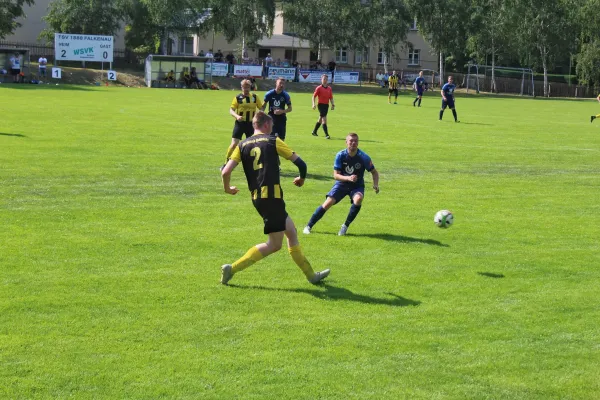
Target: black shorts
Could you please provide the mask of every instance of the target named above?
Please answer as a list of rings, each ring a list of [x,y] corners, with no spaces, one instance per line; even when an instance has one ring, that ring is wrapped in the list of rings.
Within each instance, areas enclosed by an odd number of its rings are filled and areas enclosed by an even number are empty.
[[[392,93],[396,95],[394,96],[398,96],[398,91],[397,87],[396,89],[391,89],[391,88],[388,90],[389,94],[393,94]]]
[[[285,203],[283,199],[259,199],[261,198],[253,200],[253,205],[263,219],[264,223],[264,234],[266,234],[285,231],[286,227],[286,220],[288,216],[285,207]]]
[[[240,140],[242,140],[242,136],[245,134],[247,138],[252,136],[254,132],[254,129],[252,125],[252,122],[244,121],[235,121],[233,130],[232,137],[233,138]]]
[[[444,109],[447,107],[451,109],[454,109],[455,107],[455,103],[453,98],[447,97],[448,100],[446,101],[445,102],[442,98],[442,109]]]
[[[320,117],[326,117],[328,113],[329,108],[329,104],[323,104],[319,103],[318,105],[318,109],[320,114]]]
[[[280,138],[280,139],[285,141],[286,135],[286,118],[278,118],[278,116],[272,116],[273,118],[273,123],[272,134]]]
[[[13,69],[15,68],[11,69],[11,74],[12,76],[16,76],[20,74],[21,70],[20,72],[20,69]]]

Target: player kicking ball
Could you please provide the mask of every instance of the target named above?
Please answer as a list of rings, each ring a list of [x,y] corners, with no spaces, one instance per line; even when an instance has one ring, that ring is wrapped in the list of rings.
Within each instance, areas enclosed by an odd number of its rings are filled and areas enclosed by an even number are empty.
[[[590,122],[592,123],[595,119],[600,118],[600,114],[593,116],[591,116],[591,118]],[[597,101],[600,102],[600,93],[597,97]]]
[[[313,227],[324,215],[332,206],[338,203],[348,195],[352,203],[346,220],[339,230],[338,235],[342,236],[346,235],[348,228],[357,216],[360,210],[364,195],[364,176],[365,170],[372,173],[373,179],[373,188],[376,194],[379,193],[379,175],[369,156],[358,148],[359,139],[357,133],[349,133],[346,138],[346,142],[347,148],[339,152],[336,156],[334,164],[334,178],[336,182],[328,194],[324,203],[316,209],[303,231],[304,234],[310,234]]]

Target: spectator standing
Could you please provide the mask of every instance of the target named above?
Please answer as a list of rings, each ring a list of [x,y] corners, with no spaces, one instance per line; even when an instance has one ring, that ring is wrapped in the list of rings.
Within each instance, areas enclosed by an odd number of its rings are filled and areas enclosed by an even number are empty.
[[[218,49],[216,53],[214,54],[215,62],[223,62],[223,52],[222,54],[221,49]]]
[[[212,52],[212,49],[209,49],[205,55],[205,57],[210,58],[214,58],[214,56]]]
[[[13,77],[13,81],[14,83],[18,83],[21,70],[21,56],[19,53],[15,53],[10,59],[11,67],[11,73]]]
[[[333,59],[329,62],[328,66],[330,73],[331,71],[332,79],[332,84],[334,81],[334,76],[336,67],[336,63]]]
[[[39,65],[39,76],[42,77],[46,78],[47,63],[47,59],[43,56],[41,56],[38,61]]]

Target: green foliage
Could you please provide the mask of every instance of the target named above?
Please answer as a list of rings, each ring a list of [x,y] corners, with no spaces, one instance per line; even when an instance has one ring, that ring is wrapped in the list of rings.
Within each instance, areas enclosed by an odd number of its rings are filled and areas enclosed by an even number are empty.
[[[48,24],[48,28],[39,35],[52,43],[54,37],[54,33],[59,32],[77,34],[106,35],[115,35],[119,30],[124,17],[123,8],[119,0],[55,0],[50,3],[48,14],[43,19]]]
[[[312,93],[299,93],[289,86],[295,110],[289,116],[286,143],[308,163],[308,178],[303,188],[292,186],[297,167],[282,159],[286,208],[300,229],[332,186],[332,163],[347,131],[359,132],[361,149],[371,156],[382,177],[378,196],[368,186],[362,210],[345,237],[335,235],[351,204],[346,200],[331,208],[309,236],[300,234],[301,248],[315,269],[333,269],[325,286],[308,285],[285,248],[235,276],[230,287],[219,285],[220,266],[241,257],[248,248],[264,240],[262,221],[251,204],[240,165],[231,181],[242,190],[236,197],[223,194],[218,170],[230,141],[233,120],[226,111],[235,92],[3,84],[0,90],[12,106],[0,121],[0,330],[0,398],[7,399],[492,399],[595,399],[600,391],[600,309],[596,300],[600,291],[600,225],[594,219],[598,213],[600,126],[588,122],[600,109],[593,101],[525,100],[508,97],[457,97],[460,124],[453,123],[449,111],[439,123],[440,92],[424,96],[422,108],[412,108],[413,95],[400,94],[399,105],[387,105],[387,92],[367,96],[336,93],[336,109],[327,117],[332,141],[309,135],[318,115],[309,107]],[[434,212],[449,207],[457,219],[447,231],[433,226]]]
[[[322,46],[333,48],[342,46],[357,49],[362,49],[373,43],[377,43],[389,56],[393,56],[394,48],[400,43],[404,43],[413,16],[408,10],[403,0],[372,0],[363,6],[359,0],[308,0],[300,2],[288,2],[284,4],[283,9],[284,20],[293,26],[293,30],[301,37],[309,40],[316,49]]]
[[[23,5],[33,5],[35,0],[0,0],[0,39],[5,37],[7,35],[13,33],[15,29],[22,25],[15,19],[26,16],[23,10]]]
[[[577,75],[581,83],[585,85],[593,85],[600,86],[600,37],[592,42],[582,44],[581,49],[577,57],[577,64],[576,69]]]
[[[211,8],[209,26],[224,35],[227,40],[232,41],[235,39],[244,39],[247,46],[253,46],[263,37],[272,35],[276,9],[274,0],[232,0],[228,1],[214,0],[210,4]]]

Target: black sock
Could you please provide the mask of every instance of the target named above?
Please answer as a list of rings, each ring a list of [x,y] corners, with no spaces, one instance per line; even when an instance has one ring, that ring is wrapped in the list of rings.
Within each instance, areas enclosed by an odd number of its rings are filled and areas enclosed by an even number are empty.
[[[327,124],[323,124],[322,126],[326,136],[329,136],[328,131]]]
[[[352,204],[349,211],[345,224],[345,226],[349,227],[351,223],[352,223],[358,214],[362,206],[358,205]]]
[[[315,133],[316,133],[321,125],[321,123],[317,122],[313,131]]]
[[[455,110],[456,109],[452,109],[452,111],[455,121],[457,121],[457,114]]]
[[[415,105],[419,99],[417,96],[413,102],[413,105]]]
[[[422,105],[421,104],[421,98],[419,98],[418,101],[418,106]]]
[[[442,120],[444,111],[443,108],[441,111],[440,109],[439,118],[441,120]]]
[[[311,228],[322,218],[326,211],[322,206],[319,206],[315,211],[311,217],[307,225]]]

